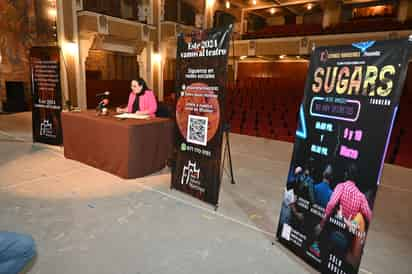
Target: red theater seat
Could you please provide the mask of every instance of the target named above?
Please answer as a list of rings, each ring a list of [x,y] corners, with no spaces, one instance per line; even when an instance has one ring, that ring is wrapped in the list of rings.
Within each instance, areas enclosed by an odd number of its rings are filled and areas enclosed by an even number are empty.
[[[399,147],[399,149],[395,159],[395,164],[403,166],[408,168],[412,168],[412,154],[410,153],[412,150],[412,145],[410,144],[401,144]]]
[[[277,138],[281,136],[288,136],[290,135],[288,129],[283,127],[278,127],[280,128],[274,128],[275,135]]]
[[[295,139],[295,137],[293,136],[279,136],[278,139],[282,141],[293,143],[294,143]]]
[[[241,121],[239,120],[233,120],[230,122],[231,132],[237,133],[240,133],[241,131]]]
[[[268,117],[262,116],[264,117],[260,117],[259,116],[257,125],[259,126],[270,127],[271,123],[270,119]]]
[[[283,119],[273,119],[272,117],[272,127],[275,129],[281,128],[285,128],[285,125]]]
[[[233,111],[232,120],[237,120],[242,121],[243,119],[243,113],[237,109],[234,109]]]
[[[385,158],[385,162],[388,163],[393,163],[396,155],[395,154],[398,149],[400,140],[401,133],[401,129],[399,125],[400,124],[396,124],[392,131],[391,137],[390,140]]]
[[[241,130],[241,133],[244,134],[252,136],[257,136],[257,131],[254,123],[245,123]]]
[[[257,130],[258,136],[266,138],[274,139],[274,135],[273,132],[269,126],[258,126],[258,132]]]
[[[385,158],[385,163],[392,163],[394,162],[395,152],[395,145],[394,143],[390,143],[387,150]]]

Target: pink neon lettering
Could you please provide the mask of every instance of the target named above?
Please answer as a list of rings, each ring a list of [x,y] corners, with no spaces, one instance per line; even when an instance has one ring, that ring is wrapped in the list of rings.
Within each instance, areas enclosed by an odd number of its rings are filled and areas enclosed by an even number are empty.
[[[354,149],[351,149],[343,145],[342,144],[340,151],[340,155],[347,158],[356,159],[354,160],[358,159],[359,154],[358,150]]]

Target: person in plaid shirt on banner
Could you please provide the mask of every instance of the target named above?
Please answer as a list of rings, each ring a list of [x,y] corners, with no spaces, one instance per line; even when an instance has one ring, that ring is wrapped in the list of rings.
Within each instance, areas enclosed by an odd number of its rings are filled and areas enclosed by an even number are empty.
[[[359,262],[362,248],[364,241],[364,236],[366,224],[364,223],[370,223],[372,216],[372,212],[366,197],[359,189],[356,184],[357,180],[356,180],[358,171],[354,164],[350,164],[345,173],[345,181],[338,184],[335,188],[325,210],[325,214],[317,229],[319,231],[315,234],[319,235],[326,225],[330,217],[333,213],[337,212],[337,218],[342,220],[346,225],[344,229],[337,227],[337,229],[332,232],[329,237],[332,248],[346,257],[347,261],[355,267]]]
[[[325,216],[321,222],[321,228],[332,214],[336,206],[340,205],[342,216],[347,220],[352,220],[360,212],[366,220],[370,222],[372,215],[372,213],[367,200],[364,194],[360,191],[356,185],[355,180],[357,170],[355,165],[351,164],[348,169],[346,173],[346,181],[338,184],[334,190],[325,210]]]

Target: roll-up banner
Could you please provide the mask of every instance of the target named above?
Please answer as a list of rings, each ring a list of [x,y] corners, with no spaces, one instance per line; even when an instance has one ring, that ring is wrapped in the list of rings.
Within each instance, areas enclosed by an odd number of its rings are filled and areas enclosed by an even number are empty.
[[[227,73],[227,65],[232,25],[228,27],[194,32],[190,35],[180,34],[177,41],[176,81],[175,86],[177,99],[176,110],[176,146],[177,150],[176,163],[172,171],[172,188],[182,191],[210,204],[217,206],[220,188],[221,156],[224,115],[224,98]]]
[[[60,53],[58,47],[33,47],[30,51],[31,83],[32,96],[33,100],[32,118],[33,132],[33,141],[43,143],[54,145],[62,145],[62,135],[61,118],[62,102],[60,72]]]
[[[358,273],[360,263],[367,234],[373,215],[374,202],[378,188],[386,152],[399,103],[407,71],[411,42],[407,40],[393,40],[378,42],[372,41],[343,46],[317,48],[312,55],[302,104],[299,110],[298,128],[277,231],[278,240],[323,273],[337,273],[341,274]]]

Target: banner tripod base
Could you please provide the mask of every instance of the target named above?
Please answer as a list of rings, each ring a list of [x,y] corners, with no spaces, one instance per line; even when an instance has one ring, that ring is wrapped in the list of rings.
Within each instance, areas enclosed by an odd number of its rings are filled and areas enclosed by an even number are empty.
[[[224,151],[223,160],[221,168],[221,180],[223,175],[223,174],[225,171],[225,166],[226,158],[228,158],[229,164],[229,168],[230,174],[229,174],[231,182],[231,184],[236,184],[234,177],[233,167],[231,153],[229,135],[230,130],[230,126],[229,124],[225,124],[224,126],[224,130],[225,144]]]

